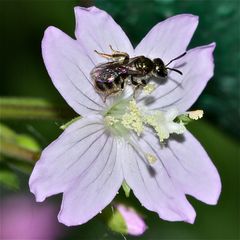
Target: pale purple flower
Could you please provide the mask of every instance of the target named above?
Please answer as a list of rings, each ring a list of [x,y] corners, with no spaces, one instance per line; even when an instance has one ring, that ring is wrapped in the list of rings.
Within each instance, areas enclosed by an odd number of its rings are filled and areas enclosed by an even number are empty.
[[[63,234],[63,230],[58,222],[57,222],[55,217],[56,213],[56,209],[53,205],[49,204],[42,204],[42,206],[36,204],[32,198],[25,196],[14,195],[3,199],[0,203],[0,239],[16,239],[29,240],[38,239],[51,240],[56,239]]]
[[[116,204],[116,208],[123,218],[127,228],[127,233],[131,235],[137,236],[141,235],[146,231],[147,227],[143,219],[133,208],[129,207],[126,206],[122,204],[118,204],[117,206]]]
[[[58,217],[59,221],[67,225],[76,225],[85,223],[96,215],[111,202],[125,180],[142,205],[149,210],[157,212],[160,218],[170,221],[185,221],[193,224],[196,213],[186,197],[186,193],[208,204],[216,204],[220,193],[221,185],[218,173],[202,146],[184,127],[174,123],[173,119],[190,108],[202,91],[213,74],[214,67],[212,54],[215,47],[214,43],[189,50],[185,56],[172,64],[183,72],[182,76],[174,72],[169,72],[169,77],[165,84],[159,84],[151,94],[150,99],[141,95],[134,104],[141,106],[148,110],[160,110],[156,113],[161,119],[160,129],[155,128],[158,134],[159,138],[154,134],[153,129],[144,127],[147,131],[142,132],[143,128],[141,120],[134,130],[138,135],[129,129],[121,126],[110,109],[113,104],[118,107],[117,114],[127,110],[129,105],[117,97],[110,97],[105,104],[95,90],[89,74],[95,65],[107,61],[94,53],[94,49],[106,53],[110,53],[109,44],[114,49],[128,53],[130,57],[142,55],[152,58],[160,57],[166,63],[184,52],[187,47],[198,24],[198,17],[188,14],[177,15],[157,24],[146,36],[134,50],[130,42],[122,30],[107,13],[95,7],[85,8],[75,7],[76,21],[75,41],[60,30],[54,27],[49,27],[45,32],[42,44],[42,51],[45,64],[49,74],[55,86],[68,103],[82,118],[72,124],[52,143],[43,151],[40,159],[37,163],[30,178],[30,188],[39,202],[54,194],[63,193],[63,199],[60,213]],[[183,133],[180,138],[168,137],[172,133]],[[159,139],[167,139],[165,146],[159,143]],[[154,127],[157,118],[148,120]],[[133,116],[127,116],[125,120],[128,121]],[[123,99],[128,91],[122,95]]]

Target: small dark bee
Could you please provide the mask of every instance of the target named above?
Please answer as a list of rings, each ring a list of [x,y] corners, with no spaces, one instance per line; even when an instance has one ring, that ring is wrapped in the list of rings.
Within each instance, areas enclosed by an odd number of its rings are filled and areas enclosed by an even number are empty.
[[[177,57],[173,59],[166,65],[164,63],[160,58],[156,58],[152,60],[148,58],[143,56],[132,57],[131,59],[127,53],[114,50],[110,44],[110,49],[112,50],[112,54],[101,53],[95,50],[96,53],[102,57],[112,60],[109,62],[100,64],[93,68],[90,74],[92,79],[94,82],[94,86],[96,91],[104,96],[104,102],[108,96],[116,94],[124,90],[125,83],[133,85],[134,87],[134,96],[136,91],[136,90],[147,85],[149,78],[154,77],[160,79],[168,77],[168,70],[174,71],[182,75],[182,72],[176,69],[167,67],[170,63],[176,60],[183,57],[186,53],[186,52]]]

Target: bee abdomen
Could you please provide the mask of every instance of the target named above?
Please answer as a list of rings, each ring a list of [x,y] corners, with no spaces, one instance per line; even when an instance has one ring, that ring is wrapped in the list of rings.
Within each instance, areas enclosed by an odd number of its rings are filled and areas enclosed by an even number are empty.
[[[103,92],[106,90],[106,87],[104,82],[97,81],[95,82],[96,90],[100,91],[99,90]]]
[[[104,84],[107,89],[111,89],[115,87],[113,86],[116,85],[112,82],[105,82]]]

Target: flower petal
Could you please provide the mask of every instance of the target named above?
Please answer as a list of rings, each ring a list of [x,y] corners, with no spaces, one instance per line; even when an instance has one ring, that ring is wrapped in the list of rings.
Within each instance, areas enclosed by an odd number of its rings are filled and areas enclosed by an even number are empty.
[[[159,23],[155,26],[152,29],[139,44],[135,50],[135,56],[142,55],[147,56],[151,58],[161,58],[165,64],[174,58],[185,52],[187,47],[198,24],[198,17],[190,14],[183,14],[177,15],[169,18]]]
[[[129,55],[133,55],[133,48],[128,38],[120,26],[113,20],[111,16],[104,11],[94,7],[85,8],[81,7],[75,7],[76,25],[75,35],[78,40],[88,51],[89,55],[98,62],[105,62],[107,60],[97,55],[94,51],[95,50],[105,53],[111,53],[109,46],[110,44],[114,50],[118,50],[123,52],[127,52]]]
[[[183,75],[178,75],[180,74],[174,72],[170,72],[169,76],[164,84],[159,84],[157,88],[152,92],[151,96],[139,99],[141,101],[146,104],[152,109],[167,109],[171,107],[177,108],[180,112],[184,112],[192,106],[192,105],[197,99],[205,87],[210,78],[213,76],[214,64],[212,55],[215,47],[215,43],[195,48],[187,52],[187,55],[182,58],[178,60],[176,68],[182,71]]]
[[[221,190],[221,181],[218,173],[215,167],[209,158],[206,152],[201,145],[189,132],[184,133],[184,140],[185,141],[181,142],[174,140],[169,141],[169,146],[171,158],[175,162],[175,166],[174,171],[175,178],[178,184],[186,194],[189,194],[202,201],[208,204],[216,204],[218,200]],[[165,160],[165,161],[169,160],[170,156],[168,155]]]
[[[71,189],[65,192],[64,192],[62,205],[61,210],[58,217],[59,221],[69,226],[82,224],[86,222],[92,218],[100,212],[104,208],[110,203],[117,193],[121,185],[123,180],[123,176],[121,166],[121,162],[117,155],[117,144],[115,140],[111,139],[111,141],[106,143],[104,146],[105,153],[99,156],[93,165],[86,170],[78,179],[76,179]]]
[[[125,180],[141,203],[145,207],[149,210],[154,211],[158,213],[160,218],[170,221],[185,221],[193,224],[195,217],[195,212],[191,205],[188,202],[183,192],[180,191],[175,185],[161,161],[157,161],[151,165],[147,165],[138,152],[133,149],[130,145],[126,145],[123,149],[123,153],[125,157],[122,162]],[[152,154],[158,157],[151,147],[150,143],[145,142],[143,138],[141,138],[140,143],[141,148],[144,152]],[[125,153],[128,152],[128,155]]]
[[[171,178],[175,183],[177,188],[186,194],[191,195],[200,200],[208,204],[216,204],[220,194],[221,188],[221,183],[219,175],[215,167],[209,158],[207,154],[199,142],[192,136],[190,132],[186,131],[183,136],[177,136],[168,141],[167,147],[161,147],[157,138],[147,132],[144,139],[151,144],[153,150],[157,153],[159,158],[165,166]]]
[[[109,144],[106,146],[111,146],[111,140],[105,132],[104,126],[98,118],[99,117],[94,115],[84,119],[80,119],[72,124],[52,143],[43,151],[40,159],[36,164],[29,181],[31,192],[35,194],[37,201],[43,201],[47,197],[65,191],[71,187],[76,179],[87,169],[91,167],[92,162],[98,161],[99,159],[104,157],[105,150],[104,144]]]
[[[50,27],[46,29],[42,43],[42,52],[44,61],[49,74],[55,86],[68,103],[78,114],[83,115],[101,110],[104,104],[100,96],[96,93],[91,79],[90,78],[90,72],[95,65],[95,63],[76,40],[72,39],[60,30],[54,27]]]

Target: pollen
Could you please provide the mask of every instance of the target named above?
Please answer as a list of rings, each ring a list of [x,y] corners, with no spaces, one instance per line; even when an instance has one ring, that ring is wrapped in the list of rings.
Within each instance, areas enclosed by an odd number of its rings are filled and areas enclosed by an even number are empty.
[[[150,94],[155,90],[156,86],[155,84],[151,83],[147,84],[143,89],[144,93],[149,95]]]
[[[104,119],[107,126],[113,126],[115,124],[119,122],[119,120],[112,116],[106,116],[105,119]]]
[[[178,115],[178,110],[174,109],[169,109],[165,111],[155,110],[150,110],[142,106],[137,104],[136,100],[132,98],[128,98],[123,101],[123,100],[111,107],[105,114],[105,119],[104,117],[105,124],[114,135],[122,137],[128,137],[130,132],[135,132],[139,136],[148,128],[150,131],[151,127],[154,131],[154,136],[155,134],[161,143],[170,137],[171,134],[183,134],[186,130],[183,121],[179,118],[182,116],[186,117],[190,120],[190,112],[183,115]],[[147,158],[149,162],[153,162],[156,157],[147,155],[146,160]],[[195,113],[194,117],[202,115],[201,111],[199,110]],[[146,154],[143,155],[146,156]]]
[[[148,161],[150,164],[154,164],[157,160],[156,156],[153,155],[149,153],[146,153],[145,156]]]
[[[146,115],[144,118],[144,122],[149,125],[153,128],[154,128],[156,132],[158,137],[159,137],[160,142],[162,142],[166,139],[169,138],[169,132],[164,123],[165,121],[164,113],[159,111],[155,111],[155,113],[151,115]]]
[[[128,111],[122,116],[122,120],[121,122],[125,128],[132,130],[136,132],[139,137],[141,133],[142,133],[144,129],[143,118],[142,114],[139,108],[138,108],[135,100],[131,100],[127,108]]]
[[[188,112],[189,116],[190,119],[197,120],[202,118],[204,113],[203,110],[194,110],[196,111],[192,111]]]

